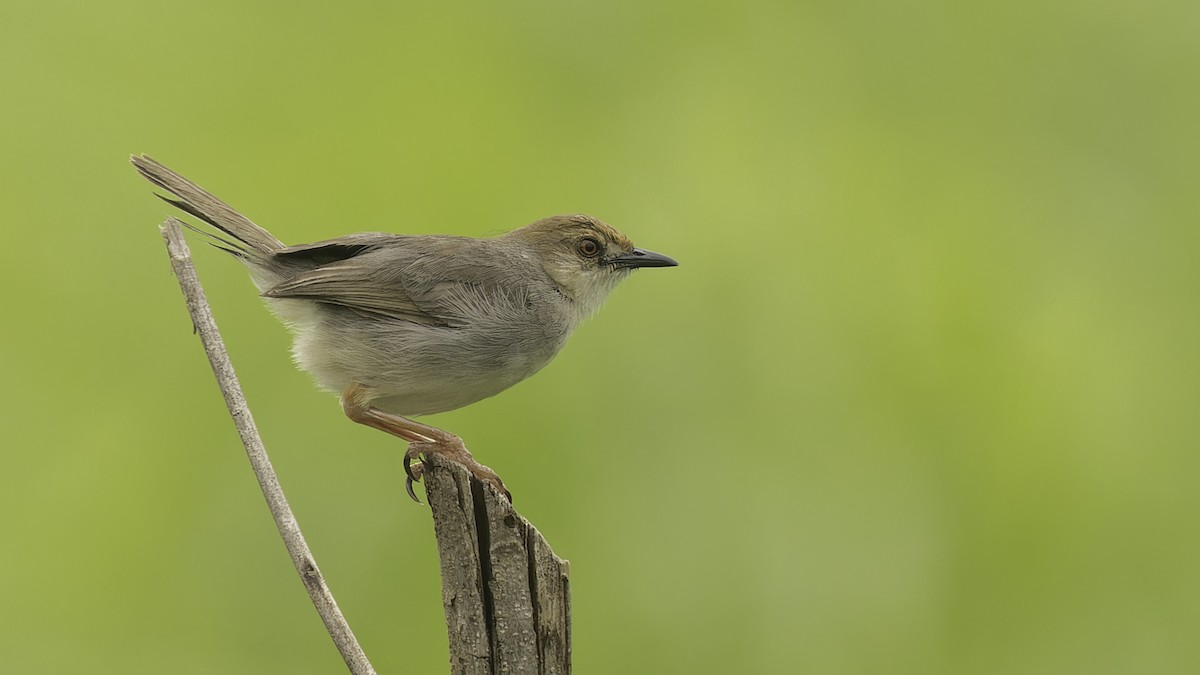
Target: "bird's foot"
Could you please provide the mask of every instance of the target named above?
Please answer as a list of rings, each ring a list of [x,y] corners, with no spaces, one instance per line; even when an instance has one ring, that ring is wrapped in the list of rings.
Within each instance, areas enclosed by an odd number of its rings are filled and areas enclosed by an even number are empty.
[[[420,502],[413,489],[413,483],[421,480],[427,468],[426,463],[423,458],[435,454],[451,460],[463,466],[480,480],[489,483],[512,503],[511,493],[506,489],[502,480],[493,470],[475,460],[459,437],[448,434],[443,438],[431,442],[410,441],[403,460],[406,476],[406,492],[415,501]]]
[[[403,463],[406,476],[405,487],[407,493],[414,502],[420,503],[420,499],[417,496],[413,488],[414,482],[419,482],[423,477],[426,465],[421,456],[422,449],[413,446],[426,445],[422,443],[410,443],[404,457]],[[413,459],[417,460],[414,465]]]

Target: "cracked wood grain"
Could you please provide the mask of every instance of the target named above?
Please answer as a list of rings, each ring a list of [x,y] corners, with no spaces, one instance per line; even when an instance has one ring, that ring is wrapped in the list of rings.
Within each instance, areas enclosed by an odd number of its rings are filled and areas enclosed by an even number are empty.
[[[451,674],[456,675],[567,675],[571,672],[570,613],[568,563],[555,555],[538,530],[516,511],[505,498],[454,463],[436,456],[430,458],[424,479],[438,543],[444,607],[450,645]]]

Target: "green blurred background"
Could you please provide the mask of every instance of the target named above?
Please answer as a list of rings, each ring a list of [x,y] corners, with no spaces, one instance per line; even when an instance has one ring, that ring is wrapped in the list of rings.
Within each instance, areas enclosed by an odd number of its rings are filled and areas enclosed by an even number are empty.
[[[683,264],[633,276],[545,372],[494,399],[428,420],[457,432],[508,481],[522,510],[572,563],[576,673],[1200,673],[1200,458],[1198,206],[1200,7],[1196,2],[421,3],[9,2],[0,7],[0,194],[3,200],[3,469],[0,481],[0,671],[7,673],[190,673],[341,672],[342,667],[277,538],[188,319],[155,226],[171,212],[125,162],[130,152],[150,152],[294,244],[361,230],[486,235],[559,212],[592,212]],[[312,547],[347,615],[380,673],[445,673],[447,656],[430,515],[403,496],[399,442],[344,420],[335,401],[290,365],[287,333],[262,307],[238,263],[194,244],[197,263],[260,427]]]

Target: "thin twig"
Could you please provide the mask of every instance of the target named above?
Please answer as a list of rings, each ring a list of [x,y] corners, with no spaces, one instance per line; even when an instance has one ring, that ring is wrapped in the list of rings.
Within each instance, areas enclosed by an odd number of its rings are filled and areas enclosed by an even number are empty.
[[[178,279],[190,313],[232,417],[279,532],[312,601],[349,669],[355,675],[375,675],[374,670],[338,607],[313,558],[266,453],[190,257],[190,253],[181,229],[182,222],[171,217],[161,227],[173,269]]]

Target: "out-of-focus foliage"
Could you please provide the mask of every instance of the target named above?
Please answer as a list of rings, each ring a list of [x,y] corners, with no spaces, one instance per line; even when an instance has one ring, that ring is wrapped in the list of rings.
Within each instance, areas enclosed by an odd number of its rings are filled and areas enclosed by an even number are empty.
[[[1200,673],[1200,509],[1198,205],[1200,6],[1193,2],[438,3],[16,2],[0,7],[0,140],[3,469],[0,473],[0,671],[8,673],[336,673],[342,668],[275,535],[189,323],[154,226],[170,212],[126,163],[129,152],[151,152],[294,244],[362,230],[481,235],[504,231],[555,212],[592,212],[682,266],[636,273],[545,372],[490,401],[429,419],[464,436],[479,457],[504,475],[521,508],[573,564],[576,673]],[[195,241],[197,263],[267,444],[323,570],[379,672],[444,672],[446,649],[430,517],[403,495],[399,442],[351,423],[289,363],[287,333],[261,306],[238,263]]]

